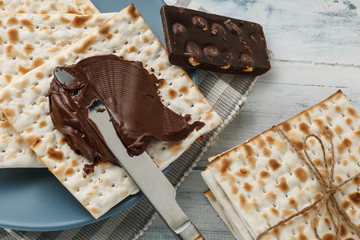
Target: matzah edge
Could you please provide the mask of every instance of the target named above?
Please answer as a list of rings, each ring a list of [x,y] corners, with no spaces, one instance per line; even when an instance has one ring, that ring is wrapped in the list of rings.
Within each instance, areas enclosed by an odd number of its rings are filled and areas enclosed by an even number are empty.
[[[109,164],[103,164],[95,169],[94,173],[83,179],[80,166],[75,166],[71,168],[67,168],[65,162],[70,166],[74,159],[79,159],[79,163],[83,164],[86,160],[74,155],[68,146],[61,141],[61,134],[55,130],[52,137],[55,141],[47,146],[44,142],[32,141],[38,144],[33,144],[32,148],[41,156],[43,161],[67,187],[89,211],[96,218],[102,215],[119,201],[128,195],[137,191],[132,182],[125,174],[123,170],[119,168],[110,167]],[[155,75],[159,75],[157,71],[162,66],[171,68],[172,73],[177,75],[178,79],[177,84],[182,79],[183,83],[190,84],[189,92],[182,93],[182,97],[191,96],[197,96],[197,108],[205,119],[200,119],[207,122],[206,127],[196,133],[184,142],[181,148],[175,145],[175,149],[171,150],[172,144],[169,145],[169,153],[174,158],[181,154],[191,143],[197,139],[199,135],[216,127],[222,122],[220,118],[185,73],[180,69],[173,66],[167,65],[167,56],[164,49],[157,39],[154,39],[154,43],[159,49],[162,61],[158,62],[149,62],[148,66],[155,68]],[[54,58],[71,64],[78,60],[76,56],[82,57],[89,56],[103,52],[108,53],[107,48],[112,52],[111,48],[120,56],[126,53],[132,56],[133,51],[131,51],[133,45],[129,47],[123,45],[124,49],[117,50],[116,47],[119,47],[119,42],[112,42],[113,37],[98,36],[93,33],[76,43],[69,49],[63,52]],[[33,124],[33,117],[26,117],[27,114],[33,115],[42,108],[47,109],[46,98],[42,98],[46,92],[40,92],[37,96],[31,96],[29,102],[40,100],[39,104],[25,107],[31,109],[17,109],[16,102],[16,97],[9,102],[8,98],[3,98],[2,108],[6,102],[11,104],[15,108],[9,107],[4,109],[5,114],[11,122],[19,131],[25,139],[32,137],[41,139],[43,133],[38,128],[36,136],[34,132],[26,133],[23,130],[28,127],[26,122]],[[10,92],[15,96],[17,91],[26,89],[32,82],[47,85],[46,81],[34,81],[34,75],[40,71],[48,79],[52,69],[59,64],[55,62],[51,63],[47,62],[38,68],[30,72],[20,79],[10,84],[10,86],[2,90],[2,97],[6,96]],[[128,25],[127,18],[131,27],[133,16],[127,14],[128,7],[122,11],[99,29],[100,34],[106,32],[106,36],[118,30],[114,29],[123,23],[122,28]],[[146,37],[148,40],[153,34],[135,8],[135,12],[138,16],[133,23],[143,24],[141,28],[145,31]],[[107,190],[105,182],[109,182],[105,179],[114,179],[115,174],[120,184]],[[173,104],[171,97],[168,101],[170,104],[169,108],[177,112],[182,105]],[[52,123],[47,114],[46,118],[48,133],[53,131]],[[194,121],[198,118],[197,112],[190,112]],[[124,56],[125,59],[142,61],[139,58]],[[164,69],[162,76],[170,76]],[[166,91],[161,99],[165,99],[168,93]],[[120,197],[115,193],[115,189],[119,190]],[[101,40],[101,49],[96,43]],[[65,160],[58,163],[58,157]],[[104,195],[107,196],[108,202],[104,201]],[[144,40],[143,35],[136,35],[135,37],[140,36]],[[102,176],[99,179],[93,176]],[[172,87],[177,87],[175,82]],[[13,115],[13,110],[18,113]],[[205,115],[208,111],[211,115]],[[65,151],[60,151],[57,149],[64,149]],[[63,173],[69,173],[66,177]],[[90,179],[92,181],[83,184]],[[21,96],[22,99],[28,96]],[[86,53],[91,50],[91,54]],[[168,81],[176,76],[172,76]],[[35,125],[39,122],[35,120]],[[103,201],[96,200],[101,198]],[[23,116],[19,115],[20,111]],[[85,187],[87,191],[83,190]]]

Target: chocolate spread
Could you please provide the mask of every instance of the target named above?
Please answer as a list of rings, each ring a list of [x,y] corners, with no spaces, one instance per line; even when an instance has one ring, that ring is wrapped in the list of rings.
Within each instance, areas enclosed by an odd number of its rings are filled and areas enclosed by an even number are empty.
[[[181,116],[163,105],[157,91],[157,85],[160,81],[146,70],[140,62],[128,61],[123,60],[114,55],[104,55],[87,58],[72,66],[66,67],[58,67],[55,71],[54,78],[49,89],[50,101],[50,114],[56,129],[66,136],[67,142],[73,150],[87,158],[94,161],[94,165],[99,161],[108,161],[119,165],[118,161],[107,147],[97,127],[88,117],[89,108],[97,101],[101,102],[109,113],[116,132],[131,156],[142,154],[150,142],[154,140],[176,142],[185,139],[194,129],[198,130],[204,126],[204,122],[196,121],[189,125],[190,115]],[[57,73],[64,70],[73,79],[68,83],[58,80]]]

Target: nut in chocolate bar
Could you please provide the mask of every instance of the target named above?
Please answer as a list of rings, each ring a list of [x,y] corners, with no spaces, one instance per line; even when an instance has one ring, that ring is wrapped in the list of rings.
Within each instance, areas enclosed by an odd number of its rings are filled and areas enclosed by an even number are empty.
[[[169,55],[169,61],[173,64],[185,67],[196,68],[233,74],[244,74],[259,75],[265,73],[271,68],[264,34],[261,25],[251,22],[240,20],[230,18],[193,10],[171,6],[163,6],[161,9],[161,14],[166,43]]]

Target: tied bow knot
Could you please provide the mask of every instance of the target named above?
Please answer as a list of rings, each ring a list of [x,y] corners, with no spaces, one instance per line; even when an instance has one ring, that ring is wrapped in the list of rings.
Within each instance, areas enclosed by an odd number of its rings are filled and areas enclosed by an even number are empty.
[[[317,239],[321,240],[317,229],[318,217],[321,207],[325,206],[329,214],[330,220],[334,227],[335,235],[335,239],[338,240],[340,236],[341,228],[341,223],[346,224],[360,239],[360,231],[354,223],[350,219],[348,215],[339,205],[335,197],[336,192],[344,185],[358,177],[360,177],[360,173],[359,173],[337,185],[334,184],[334,177],[335,155],[334,146],[329,128],[325,126],[325,132],[331,144],[330,152],[332,156],[330,163],[328,163],[323,142],[319,136],[312,134],[307,135],[303,142],[303,150],[305,157],[299,151],[294,144],[278,126],[274,126],[277,132],[294,150],[300,159],[307,167],[317,180],[320,186],[322,195],[316,200],[308,206],[277,223],[258,235],[257,240],[259,240],[272,230],[300,215],[314,208],[318,205],[312,218],[312,229]],[[322,174],[311,159],[306,149],[306,144],[309,138],[315,138],[320,144],[322,150],[323,162],[325,174]]]

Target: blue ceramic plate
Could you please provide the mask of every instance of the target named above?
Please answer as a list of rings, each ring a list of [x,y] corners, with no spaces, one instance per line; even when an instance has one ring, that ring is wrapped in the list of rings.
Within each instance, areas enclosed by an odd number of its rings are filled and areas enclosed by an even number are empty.
[[[98,220],[95,220],[83,207],[57,180],[47,169],[0,169],[0,227],[29,231],[47,231],[68,229],[92,223],[109,217],[123,210],[143,197],[140,193],[130,197],[123,201]],[[128,5],[133,2],[158,38],[164,43],[164,39],[159,11],[164,2],[160,0],[145,1],[103,0],[91,0],[101,12],[114,12],[119,11]],[[193,80],[196,81],[196,71],[190,71],[189,73]]]

